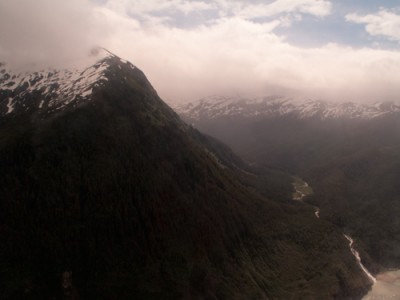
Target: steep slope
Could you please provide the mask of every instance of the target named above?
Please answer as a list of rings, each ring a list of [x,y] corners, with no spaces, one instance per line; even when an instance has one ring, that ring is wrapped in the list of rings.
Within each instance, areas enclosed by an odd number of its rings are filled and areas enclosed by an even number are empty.
[[[224,141],[243,157],[253,162],[280,169],[303,177],[312,185],[315,192],[313,203],[321,208],[321,216],[339,226],[356,238],[363,258],[369,268],[376,271],[377,267],[373,261],[387,268],[400,267],[400,247],[399,224],[397,216],[400,212],[399,181],[398,167],[400,162],[398,151],[400,144],[400,120],[397,105],[389,103],[371,106],[360,104],[348,104],[349,110],[340,110],[344,105],[327,104],[319,113],[301,114],[302,108],[307,102],[299,103],[291,109],[291,113],[281,113],[287,105],[278,99],[267,102],[277,104],[274,110],[260,114],[260,108],[250,105],[233,117],[228,114],[216,114],[213,105],[204,106],[205,101],[199,101],[202,105],[187,105],[188,110],[181,110],[183,118],[200,130]],[[194,113],[200,111],[202,106],[202,114]]]
[[[50,75],[25,74],[11,85],[12,72],[2,72],[0,99],[2,114],[0,121],[0,172],[5,175],[0,178],[0,267],[1,294],[4,299],[201,299],[329,299],[361,296],[371,283],[360,270],[349,250],[347,241],[334,226],[315,218],[312,208],[298,203],[281,203],[267,199],[238,179],[234,168],[228,168],[221,161],[226,156],[213,153],[207,148],[211,141],[188,128],[168,106],[163,103],[142,72],[131,64],[111,54],[107,54],[94,65],[76,72],[74,77],[61,76],[53,83]]]

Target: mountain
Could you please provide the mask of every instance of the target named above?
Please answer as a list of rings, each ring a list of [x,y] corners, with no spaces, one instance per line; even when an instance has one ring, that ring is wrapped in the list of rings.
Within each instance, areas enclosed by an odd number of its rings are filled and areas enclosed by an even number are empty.
[[[108,66],[106,61],[102,60],[91,66],[81,69],[74,69],[70,70],[62,69],[58,70],[54,69],[32,72],[14,73],[5,67],[0,65],[0,73],[2,77],[1,83],[2,87],[1,94],[2,99],[7,99],[7,101],[2,103],[1,112],[3,116],[12,113],[32,112],[37,111],[49,113],[55,112],[69,106],[76,106],[90,99],[90,96],[94,88],[104,84],[108,79],[105,75]],[[110,58],[113,56],[108,54]]]
[[[256,98],[230,97],[217,96],[210,96],[191,103],[176,106],[176,111],[181,115],[189,120],[198,121],[202,119],[212,119],[224,117],[243,117],[255,119],[262,119],[268,117],[290,117],[302,119],[312,118],[325,119],[352,118],[350,119],[370,119],[388,115],[395,114],[400,112],[400,104],[389,102],[385,102],[375,103],[370,105],[350,102],[340,103],[332,103],[320,100],[290,98],[281,96],[271,96]]]
[[[400,225],[397,216],[400,212],[399,168],[400,162],[399,150],[400,146],[400,117],[398,104],[388,102],[371,105],[352,103],[337,104],[319,101],[292,99],[280,97],[268,97],[257,99],[244,99],[224,97],[211,97],[176,108],[182,118],[199,130],[224,142],[243,158],[255,164],[260,164],[302,177],[313,187],[314,195],[307,200],[320,208],[322,218],[335,224],[350,234],[357,240],[361,255],[367,266],[374,271],[380,268],[400,268],[400,263]]]
[[[143,73],[135,66],[106,51],[100,51],[94,63],[75,70],[51,70],[18,74],[2,64],[0,82],[0,186],[0,293],[3,299],[293,299],[359,299],[372,284],[359,267],[342,232],[330,223],[316,218],[312,206],[290,200],[290,179],[283,173],[249,167],[224,145],[188,126],[159,97]]]

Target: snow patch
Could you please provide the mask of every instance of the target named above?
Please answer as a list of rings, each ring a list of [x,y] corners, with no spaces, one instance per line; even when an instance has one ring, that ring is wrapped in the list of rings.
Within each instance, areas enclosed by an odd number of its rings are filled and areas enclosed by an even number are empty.
[[[13,102],[13,98],[9,97],[8,100],[7,107],[8,109],[6,113],[7,114],[11,113],[14,109],[15,102],[14,104]]]
[[[92,94],[92,89],[91,88],[85,91],[81,94],[82,97],[86,97]]]
[[[320,100],[315,100],[307,98],[291,98],[280,96],[270,96],[255,98],[232,97],[216,96],[210,96],[191,103],[175,106],[174,107],[178,113],[193,120],[199,120],[200,118],[213,119],[223,116],[232,116],[255,117],[259,118],[271,116],[294,116],[301,119],[315,117],[322,119],[348,118],[369,119],[376,118],[387,114],[400,112],[400,104],[392,103],[382,103],[370,105],[365,104],[348,102],[344,103],[331,103]]]
[[[11,113],[14,109],[14,103],[28,94],[39,93],[42,97],[48,101],[46,107],[57,110],[64,107],[73,101],[78,101],[82,98],[89,99],[94,87],[100,85],[108,80],[105,74],[110,65],[110,61],[106,59],[98,62],[91,66],[87,66],[81,69],[77,68],[70,70],[63,69],[59,70],[51,69],[33,72],[19,73],[14,73],[5,69],[1,70],[3,75],[0,79],[0,90],[5,90],[14,97],[8,99],[7,110],[6,114]],[[42,110],[45,100],[41,100],[38,107]]]

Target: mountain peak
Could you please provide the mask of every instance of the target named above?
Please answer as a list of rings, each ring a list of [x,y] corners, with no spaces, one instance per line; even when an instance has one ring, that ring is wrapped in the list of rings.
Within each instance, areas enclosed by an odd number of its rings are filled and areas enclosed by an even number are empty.
[[[4,63],[0,64],[0,116],[31,111],[45,111],[48,113],[58,111],[69,105],[77,105],[90,100],[93,92],[96,88],[107,83],[111,70],[110,66],[116,66],[119,70],[125,66],[131,69],[135,68],[131,63],[122,59],[103,48],[95,48],[90,52],[90,56],[86,60],[70,68],[50,68],[38,71],[29,71],[19,72],[10,68]]]

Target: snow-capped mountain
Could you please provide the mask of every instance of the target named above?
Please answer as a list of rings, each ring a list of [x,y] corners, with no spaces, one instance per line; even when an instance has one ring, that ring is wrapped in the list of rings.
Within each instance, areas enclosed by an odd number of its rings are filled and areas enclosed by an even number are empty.
[[[375,118],[383,115],[400,112],[400,105],[390,102],[381,102],[370,105],[350,102],[342,103],[333,103],[320,100],[304,99],[298,99],[279,96],[270,96],[258,98],[228,97],[220,96],[210,96],[194,102],[175,107],[175,110],[183,117],[190,120],[213,119],[220,117],[232,117],[239,116],[251,118],[260,118],[280,116],[291,116],[302,119],[315,117],[321,119],[348,118],[359,118],[366,119]]]
[[[0,63],[0,116],[36,111],[47,114],[61,110],[67,107],[75,107],[83,103],[90,101],[92,93],[100,86],[106,83],[112,75],[112,66],[122,69],[123,67],[136,68],[130,63],[121,59],[104,49],[96,49],[92,54],[92,58],[88,59],[85,65],[71,69],[52,69],[30,72],[17,72],[11,69],[5,63]]]

